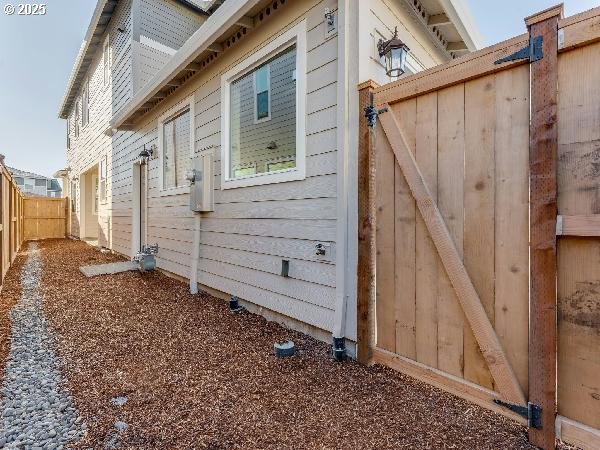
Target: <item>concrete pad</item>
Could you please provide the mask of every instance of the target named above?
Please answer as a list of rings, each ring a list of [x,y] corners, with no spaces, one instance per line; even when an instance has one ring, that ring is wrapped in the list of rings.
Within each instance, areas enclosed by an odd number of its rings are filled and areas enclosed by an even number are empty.
[[[138,270],[138,266],[136,262],[130,261],[123,262],[111,263],[105,264],[84,266],[80,267],[80,271],[87,277],[92,277],[102,275],[106,275],[120,273],[130,271]]]

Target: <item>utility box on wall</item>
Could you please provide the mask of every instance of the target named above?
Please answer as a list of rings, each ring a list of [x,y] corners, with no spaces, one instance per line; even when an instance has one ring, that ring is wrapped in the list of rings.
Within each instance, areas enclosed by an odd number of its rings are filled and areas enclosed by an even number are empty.
[[[205,151],[192,158],[192,169],[189,174],[188,178],[191,184],[190,189],[190,210],[197,212],[205,212],[214,210],[213,173],[213,151]]]

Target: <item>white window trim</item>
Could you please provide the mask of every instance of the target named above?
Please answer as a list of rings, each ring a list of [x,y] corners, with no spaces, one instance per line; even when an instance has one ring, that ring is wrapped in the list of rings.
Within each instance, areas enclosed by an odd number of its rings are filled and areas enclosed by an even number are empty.
[[[103,44],[103,85],[107,87],[110,83],[111,75],[110,77],[111,59],[110,36],[108,33]]]
[[[81,106],[82,114],[82,130],[89,124],[90,112],[90,104],[89,81],[89,77],[84,82],[82,96],[82,108]],[[84,120],[85,117],[85,122]]]
[[[184,111],[189,109],[190,117],[190,163],[194,155],[195,139],[195,95],[193,94],[188,97],[171,108],[159,118],[157,126],[158,130],[158,144],[159,170],[159,196],[167,196],[185,194],[189,194],[190,190],[190,185],[167,188],[164,187],[164,168],[163,164],[164,154],[164,124]]]
[[[278,183],[305,179],[306,173],[306,63],[306,21],[304,20],[278,37],[225,73],[221,78],[221,171],[222,175],[221,190],[226,189]],[[296,44],[296,168],[274,172],[260,173],[238,178],[230,178],[230,89],[231,83],[255,69],[271,57]]]
[[[79,137],[80,131],[80,108],[81,110],[80,103],[81,103],[80,99],[77,99],[75,105],[74,117],[75,121],[74,132],[74,137],[77,139]]]
[[[99,204],[100,206],[99,189],[99,175],[92,175],[92,215],[94,216],[98,216],[100,211]],[[97,185],[98,189],[96,191],[96,187]]]
[[[108,198],[106,185],[107,185],[108,172],[107,159],[107,155],[104,155],[98,163],[98,168],[99,190],[99,199],[100,205],[107,205],[107,198]],[[104,179],[102,176],[102,163],[104,163],[105,174]],[[102,184],[104,181],[104,196],[102,196]]]
[[[260,119],[258,117],[258,104],[257,97],[258,93],[256,87],[256,70],[253,74],[253,90],[254,116],[254,124],[258,124],[264,122],[271,121],[271,114],[272,110],[271,105],[271,68],[269,63],[264,66],[267,68],[267,88],[266,92],[268,93],[268,116]]]

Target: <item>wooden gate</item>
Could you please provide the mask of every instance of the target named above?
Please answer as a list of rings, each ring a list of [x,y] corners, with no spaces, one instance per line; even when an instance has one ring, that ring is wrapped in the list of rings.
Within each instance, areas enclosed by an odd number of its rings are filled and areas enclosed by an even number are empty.
[[[24,240],[37,240],[55,238],[62,238],[66,237],[66,232],[68,201],[66,198],[29,197],[24,198]]]
[[[388,365],[499,412],[524,420],[496,402],[500,401],[526,407],[528,401],[541,410],[541,425],[529,428],[532,442],[544,448],[554,448],[556,403],[555,395],[558,390],[558,429],[564,439],[589,448],[600,448],[600,334],[600,241],[588,238],[600,236],[600,169],[600,8],[562,20],[562,7],[553,8],[526,19],[529,33],[380,88],[369,82],[360,86],[361,109],[372,102],[379,116],[372,130],[363,118],[359,160],[359,359]],[[542,39],[542,58],[496,62],[529,45],[530,40]],[[579,237],[561,238],[557,248],[556,234]],[[557,304],[559,338],[557,355]]]

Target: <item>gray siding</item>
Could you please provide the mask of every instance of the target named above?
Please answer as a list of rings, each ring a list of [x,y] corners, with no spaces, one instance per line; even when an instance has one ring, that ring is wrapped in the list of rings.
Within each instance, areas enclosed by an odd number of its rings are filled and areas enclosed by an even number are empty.
[[[325,38],[323,11],[325,7],[335,8],[335,1],[299,0],[287,4],[277,15],[267,21],[231,50],[223,53],[213,67],[200,75],[192,84],[144,119],[135,132],[120,133],[114,137],[112,200],[113,214],[113,248],[128,255],[131,246],[132,166],[143,145],[157,144],[157,119],[191,94],[195,99],[195,151],[214,148],[215,212],[201,214],[201,258],[198,275],[200,283],[325,330],[331,330],[335,300],[336,194],[337,174],[336,113],[337,37]],[[221,75],[286,29],[303,19],[307,20],[307,54],[306,180],[268,185],[222,190],[220,184]],[[187,194],[164,196],[159,187],[159,161],[155,157],[149,163],[148,242],[159,243],[158,266],[185,278],[189,277],[194,215],[189,210]],[[314,247],[319,241],[331,244],[331,253],[324,257],[315,255]],[[281,258],[290,259],[290,278],[280,277]],[[273,129],[264,133],[269,140],[278,139]],[[356,333],[352,328],[347,336],[354,338]]]
[[[172,55],[160,49],[162,45],[172,50],[178,50],[183,44],[201,25],[205,21],[205,17],[173,0],[136,0],[139,15],[136,17],[134,33],[134,43],[136,56],[134,74],[134,83],[133,87],[136,92],[147,83],[156,72],[170,59]],[[154,46],[148,44],[148,40],[158,44]]]

